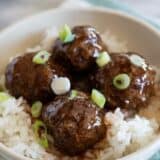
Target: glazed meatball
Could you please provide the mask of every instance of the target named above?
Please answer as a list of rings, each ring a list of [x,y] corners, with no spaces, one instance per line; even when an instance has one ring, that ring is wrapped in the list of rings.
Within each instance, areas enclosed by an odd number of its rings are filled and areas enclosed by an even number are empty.
[[[71,99],[67,96],[63,96],[57,97],[54,101],[50,103],[44,108],[42,117],[44,121],[47,125],[54,139],[54,145],[62,152],[68,155],[73,156],[81,153],[92,147],[98,142],[104,138],[106,131],[106,127],[103,120],[104,116],[104,114],[103,110],[100,110],[96,105],[91,102],[85,94],[82,94],[77,97],[72,99]]]
[[[117,53],[113,53],[110,55],[111,59],[111,60],[108,64],[103,67],[98,69],[95,74],[91,76],[91,79],[94,87],[98,88],[103,92],[106,97],[108,104],[111,109],[115,109],[117,107],[129,109],[138,109],[139,107],[143,107],[147,105],[148,102],[150,97],[154,92],[154,87],[155,73],[149,65],[148,65],[143,57],[136,53],[129,53],[125,54]],[[117,87],[114,83],[114,82],[119,75],[119,83],[117,78]],[[125,78],[124,80],[126,84],[125,83],[123,87],[123,78]],[[126,86],[128,82],[128,87],[125,88],[125,84]],[[122,77],[122,82],[121,80]],[[121,87],[123,88],[118,88]]]
[[[7,88],[13,96],[18,97],[23,96],[27,101],[32,102],[38,100],[43,101],[41,102],[46,102],[51,99],[52,99],[54,95],[52,90],[51,89],[50,85],[53,77],[57,76],[62,76],[66,75],[66,72],[64,68],[59,65],[55,63],[50,63],[49,61],[44,64],[36,64],[32,62],[33,57],[37,54],[35,53],[29,53],[15,58],[9,63],[9,64],[6,69],[5,78],[6,76],[6,86]]]
[[[99,34],[96,30],[96,29],[90,26],[77,26],[72,29],[72,32],[75,36],[74,40],[72,42],[68,43],[64,43],[59,39],[56,40],[53,48],[53,52],[56,58],[57,59],[63,63],[65,60],[65,64],[69,64],[67,65],[72,67],[70,68],[77,71],[85,71],[91,69],[93,66],[94,68],[95,60],[95,59],[101,51],[107,50],[107,48],[104,44]]]

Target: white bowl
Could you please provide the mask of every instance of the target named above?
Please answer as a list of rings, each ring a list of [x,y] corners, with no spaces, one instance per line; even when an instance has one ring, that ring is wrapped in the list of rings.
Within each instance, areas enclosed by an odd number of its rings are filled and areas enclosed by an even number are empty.
[[[160,32],[155,29],[150,25],[142,21],[136,19],[123,13],[105,9],[99,8],[92,8],[88,9],[62,9],[50,10],[34,16],[27,19],[8,28],[1,32],[0,37],[0,53],[1,57],[0,59],[1,69],[1,73],[3,73],[6,65],[8,62],[9,58],[19,53],[23,53],[26,48],[33,46],[39,43],[42,38],[42,34],[45,29],[54,25],[58,27],[64,24],[75,25],[89,24],[95,26],[99,31],[103,33],[107,29],[119,37],[123,40],[127,41],[129,50],[139,52],[145,56],[151,63],[155,65],[159,65],[160,53]],[[160,140],[158,137],[154,142],[142,149],[128,156],[121,159],[122,160],[147,160],[154,152],[160,148]],[[17,160],[30,160],[14,153],[2,144],[0,144],[0,154],[8,160],[14,159]]]

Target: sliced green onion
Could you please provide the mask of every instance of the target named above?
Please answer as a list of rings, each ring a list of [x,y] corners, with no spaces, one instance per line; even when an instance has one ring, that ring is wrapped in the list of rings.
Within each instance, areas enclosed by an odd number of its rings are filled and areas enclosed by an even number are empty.
[[[32,61],[34,62],[32,63],[39,64],[44,64],[50,59],[48,58],[52,55],[48,52],[46,51],[41,51],[39,52],[34,56]]]
[[[42,106],[44,105],[39,101],[37,101],[33,103],[31,109],[31,113],[34,118],[38,118],[41,114]]]
[[[78,92],[77,90],[72,90],[69,98],[69,99],[73,100],[71,99],[74,99],[76,96],[77,98]]]
[[[7,101],[11,96],[8,94],[4,92],[0,92],[0,103],[3,102]]]
[[[49,143],[48,145],[48,143],[47,134],[42,134],[41,137],[41,139],[39,139],[39,143],[42,147],[47,148],[48,148]]]
[[[129,76],[127,75],[129,74],[123,74],[125,73],[121,74],[118,74],[118,75],[114,77],[113,82],[114,87],[118,89],[119,90],[123,90],[128,88],[131,82],[131,80]]]
[[[105,102],[106,104],[106,99],[104,95],[102,93],[95,89],[92,89],[91,98],[93,102],[101,108],[104,108]]]
[[[45,125],[42,121],[38,120],[36,120],[32,127],[33,127],[33,130],[35,134],[37,140],[40,145],[45,148],[48,148],[48,144],[47,133],[47,129]]]
[[[133,62],[131,63],[139,67],[143,67],[143,68],[147,66],[144,59],[138,55],[131,55],[130,57],[130,61]]]
[[[69,26],[65,24],[61,29],[59,32],[59,37],[62,42],[67,43],[72,42],[74,40],[75,36],[74,33],[73,35]]]
[[[96,62],[99,67],[102,67],[109,63],[111,60],[110,56],[109,55],[107,52],[102,52],[102,54],[101,52],[96,60]]]

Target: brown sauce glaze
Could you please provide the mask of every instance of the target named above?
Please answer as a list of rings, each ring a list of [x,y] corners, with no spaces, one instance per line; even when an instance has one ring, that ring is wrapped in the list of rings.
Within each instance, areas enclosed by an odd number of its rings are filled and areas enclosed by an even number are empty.
[[[54,144],[59,150],[68,155],[72,156],[83,153],[84,152],[88,149],[92,147],[98,142],[103,139],[106,133],[106,127],[104,123],[104,114],[103,110],[100,109],[87,98],[87,96],[82,96],[82,95],[70,100],[68,96],[63,96],[57,97],[54,101],[50,103],[44,108],[43,113],[43,119],[44,121],[48,126],[54,139]]]

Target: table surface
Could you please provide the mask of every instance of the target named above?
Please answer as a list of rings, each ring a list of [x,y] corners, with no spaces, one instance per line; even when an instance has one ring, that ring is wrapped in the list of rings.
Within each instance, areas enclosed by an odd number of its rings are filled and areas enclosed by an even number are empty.
[[[47,9],[52,8],[57,6],[65,0],[0,0],[0,29],[2,29],[11,24],[16,22],[16,21],[21,19],[27,16],[41,11]],[[151,0],[153,1],[147,0],[116,0],[128,3],[133,8],[137,11],[149,17],[149,16],[156,20],[160,22],[160,10],[159,8],[160,4],[160,0]]]

